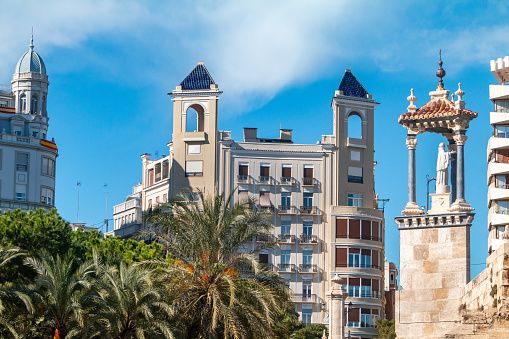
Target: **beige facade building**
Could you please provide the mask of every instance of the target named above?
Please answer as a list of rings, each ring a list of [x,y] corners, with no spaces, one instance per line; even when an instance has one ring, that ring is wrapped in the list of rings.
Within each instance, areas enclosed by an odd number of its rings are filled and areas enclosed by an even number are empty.
[[[218,100],[221,92],[202,62],[195,68],[170,95],[173,101],[173,138],[166,158],[152,160],[149,154],[143,154],[143,181],[133,188],[133,193],[125,202],[114,207],[115,230],[109,233],[126,237],[142,226],[141,213],[154,205],[177,195],[184,189],[199,189],[209,193],[224,192],[228,194],[234,191],[236,202],[254,196],[260,209],[272,211],[274,228],[272,236],[254,239],[245,245],[247,251],[258,242],[277,240],[276,247],[259,255],[259,261],[282,275],[293,291],[296,308],[305,323],[321,323],[328,320],[329,304],[325,295],[330,288],[331,278],[338,274],[348,295],[347,328],[353,338],[370,338],[376,336],[375,320],[383,316],[384,248],[384,215],[377,207],[377,197],[374,190],[374,110],[378,104],[348,69],[332,99],[333,134],[322,136],[321,143],[304,145],[292,143],[292,130],[280,129],[278,138],[270,139],[258,138],[257,128],[245,128],[243,141],[231,140],[231,132],[218,130]]]

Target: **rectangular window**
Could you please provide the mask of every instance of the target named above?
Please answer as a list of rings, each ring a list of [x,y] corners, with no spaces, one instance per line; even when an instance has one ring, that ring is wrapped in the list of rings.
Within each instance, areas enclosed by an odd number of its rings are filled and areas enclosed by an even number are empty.
[[[188,147],[188,154],[200,154],[201,152],[201,145],[193,145],[189,144]]]
[[[312,293],[312,289],[311,291],[312,286],[312,282],[310,281],[304,281],[302,282],[303,288],[302,294],[307,295],[311,295]]]
[[[289,192],[284,192],[282,193],[281,194],[281,205],[284,206],[291,206],[291,193]]]
[[[285,178],[291,178],[292,174],[292,170],[291,165],[282,164],[282,177]]]
[[[304,178],[313,178],[313,166],[311,165],[304,165]]]
[[[19,201],[26,201],[26,185],[22,185],[16,184],[15,188],[16,192],[16,200]]]
[[[303,257],[303,264],[306,265],[311,265],[313,261],[312,258],[313,251],[302,251]]]
[[[371,268],[371,250],[366,249],[362,249],[361,252],[361,268]]]
[[[363,207],[363,195],[357,194],[348,194],[348,206],[352,206]]]
[[[390,284],[394,284],[395,280],[394,277],[394,273],[390,273]]]
[[[154,185],[154,169],[150,169],[149,171],[148,169],[148,185],[150,186]]]
[[[348,170],[348,182],[363,183],[363,169],[360,167],[350,167],[349,165]]]
[[[356,308],[352,308],[348,313],[348,326],[351,327],[359,327],[360,325],[359,318],[360,320],[360,309]]]
[[[261,190],[260,195],[259,203],[261,207],[271,207],[270,192],[268,191],[262,191]]]
[[[495,156],[497,164],[498,163],[509,163],[509,150],[503,149],[499,149],[495,151]]]
[[[336,247],[336,267],[347,267],[347,248],[342,248]]]
[[[380,269],[380,251],[373,250],[372,253],[372,264],[373,268]]]
[[[350,160],[353,161],[360,161],[361,159],[361,152],[359,151],[351,151],[350,154]]]
[[[55,161],[52,159],[46,157],[42,157],[42,173],[43,175],[47,175],[53,177],[55,176]]]
[[[352,239],[360,239],[360,221],[358,220],[350,219],[349,222],[349,238]]]
[[[370,310],[368,309],[362,309],[361,320],[361,327],[372,327],[371,324],[371,317]],[[366,314],[365,312],[370,312]]]
[[[270,165],[268,164],[261,164],[260,167],[260,176],[263,177],[269,177],[270,175]]]
[[[247,175],[249,174],[248,169],[248,165],[246,164],[239,164],[239,173],[237,174],[242,175],[248,176]]]
[[[347,238],[348,236],[348,220],[346,219],[337,219],[336,222],[336,237],[339,238]]]
[[[159,163],[154,166],[155,172],[155,181],[157,182],[161,180],[162,178],[161,167],[161,163]]]
[[[167,160],[162,163],[162,175],[163,179],[165,179],[169,177],[169,164],[168,160]]]
[[[366,298],[372,298],[371,281],[371,279],[365,279],[363,278],[361,282],[361,297]]]
[[[360,278],[349,278],[349,288],[348,286],[349,297],[360,297]],[[353,310],[354,309],[350,310],[353,311]]]
[[[186,176],[202,176],[203,174],[203,161],[186,161]]]
[[[313,223],[311,222],[304,222],[303,225],[303,234],[306,235],[312,235],[313,233]]]
[[[358,249],[349,248],[349,252],[348,267],[352,267],[359,268],[360,266],[360,250]]]
[[[361,238],[365,240],[371,240],[371,229],[372,231],[371,222],[368,220],[362,220],[361,223],[362,228],[361,233]]]
[[[280,259],[280,263],[283,264],[290,264],[290,257],[291,251],[289,250],[281,250]]]
[[[44,188],[41,188],[41,203],[50,205],[54,205],[53,199],[54,193],[52,189],[46,188],[42,187]]]
[[[163,194],[163,201],[162,202],[164,203],[168,202],[167,195],[168,194]]]
[[[302,312],[302,322],[307,325],[307,324],[311,324],[312,314],[312,310],[310,309],[303,309]]]
[[[291,222],[289,221],[282,221],[281,224],[281,235],[286,235],[290,234],[291,230]]]
[[[259,256],[259,263],[262,264],[268,264],[269,256],[268,254],[264,254],[260,253]]]
[[[372,239],[375,241],[382,241],[382,239],[380,237],[380,223],[376,222],[372,222]]]
[[[497,200],[496,205],[497,211],[496,209],[497,214],[509,214],[509,201],[498,201]]]
[[[381,298],[380,289],[380,280],[376,279],[372,279],[372,289],[374,297],[379,298]]]
[[[313,193],[303,193],[303,206],[306,207],[312,207],[313,205]]]
[[[27,171],[28,169],[28,165],[29,155],[26,153],[16,153],[16,170],[21,171]]]

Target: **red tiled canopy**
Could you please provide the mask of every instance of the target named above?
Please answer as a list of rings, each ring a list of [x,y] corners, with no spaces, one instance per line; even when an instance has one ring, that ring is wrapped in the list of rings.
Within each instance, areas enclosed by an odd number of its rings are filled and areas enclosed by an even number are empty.
[[[456,108],[455,103],[448,99],[442,98],[432,100],[427,103],[418,109],[414,112],[408,112],[401,115],[398,120],[399,123],[409,122],[414,121],[434,119],[455,117],[456,116],[461,116],[465,117],[469,119],[473,119],[477,117],[478,113],[472,111],[467,109],[460,109]]]

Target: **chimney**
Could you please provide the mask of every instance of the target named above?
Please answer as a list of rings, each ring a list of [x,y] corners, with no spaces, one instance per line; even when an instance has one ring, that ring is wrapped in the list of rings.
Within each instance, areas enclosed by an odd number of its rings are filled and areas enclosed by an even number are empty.
[[[292,129],[280,129],[280,140],[291,141],[292,139]]]
[[[244,142],[256,142],[258,141],[257,134],[257,128],[246,128],[245,126],[244,131]]]

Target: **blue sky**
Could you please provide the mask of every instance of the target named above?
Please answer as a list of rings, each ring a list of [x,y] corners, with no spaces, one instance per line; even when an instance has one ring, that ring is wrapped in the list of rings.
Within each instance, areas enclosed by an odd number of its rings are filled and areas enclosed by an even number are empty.
[[[219,125],[221,130],[231,130],[233,139],[241,140],[243,126],[258,127],[261,137],[277,137],[279,127],[292,128],[296,143],[315,143],[323,134],[332,134],[332,112],[330,102],[346,68],[351,69],[353,73],[380,104],[376,112],[375,128],[376,190],[381,198],[391,199],[386,206],[386,255],[389,261],[399,261],[399,235],[393,219],[405,206],[407,195],[407,153],[404,130],[396,121],[408,105],[406,98],[414,87],[418,107],[429,100],[428,92],[435,89],[438,50],[442,48],[445,71],[444,86],[453,92],[461,81],[468,108],[480,114],[472,123],[466,148],[466,197],[477,212],[472,231],[472,264],[472,277],[481,271],[487,252],[487,226],[486,146],[490,135],[489,112],[493,108],[488,96],[488,85],[496,82],[489,69],[489,60],[509,55],[509,25],[506,20],[509,6],[501,1],[271,1],[89,1],[39,1],[18,2],[1,0],[2,20],[0,59],[0,83],[9,84],[18,58],[28,49],[30,32],[33,25],[35,48],[45,62],[49,76],[48,112],[50,117],[49,138],[54,137],[58,146],[56,204],[63,217],[76,222],[77,200],[76,181],[81,181],[79,220],[89,224],[102,222],[106,218],[104,184],[108,184],[108,219],[112,213],[112,206],[121,202],[141,178],[141,153],[167,154],[172,130],[172,105],[167,93],[174,89],[199,61],[203,61],[223,93],[220,100]],[[438,143],[444,140],[438,135],[420,135],[417,151],[418,204],[426,205],[426,174],[434,176]]]

